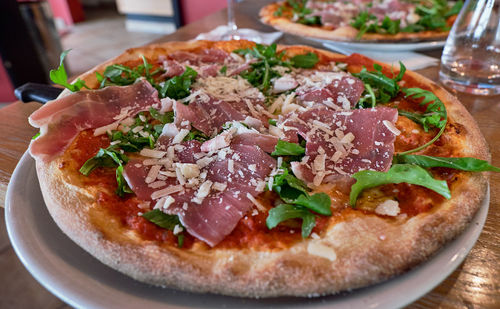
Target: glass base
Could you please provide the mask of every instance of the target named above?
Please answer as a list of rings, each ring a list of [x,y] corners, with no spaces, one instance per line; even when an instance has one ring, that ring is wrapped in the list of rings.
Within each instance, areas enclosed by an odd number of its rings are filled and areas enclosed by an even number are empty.
[[[442,72],[439,72],[439,78],[440,82],[446,87],[461,92],[476,95],[491,96],[500,94],[500,85],[494,85],[482,83],[472,83],[469,81],[462,81],[454,79],[450,77]]]
[[[222,35],[221,40],[245,40],[252,41],[256,43],[261,43],[262,39],[262,37],[257,34],[249,32],[250,31],[242,31],[239,29],[235,30],[231,30],[226,33]]]

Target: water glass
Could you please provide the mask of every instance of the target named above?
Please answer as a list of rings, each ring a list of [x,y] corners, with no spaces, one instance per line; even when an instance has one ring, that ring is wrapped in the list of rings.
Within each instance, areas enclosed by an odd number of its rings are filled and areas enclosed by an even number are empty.
[[[500,94],[500,0],[467,0],[457,18],[450,32],[443,51],[439,76],[442,83],[446,86],[462,92],[480,95],[489,95]]]

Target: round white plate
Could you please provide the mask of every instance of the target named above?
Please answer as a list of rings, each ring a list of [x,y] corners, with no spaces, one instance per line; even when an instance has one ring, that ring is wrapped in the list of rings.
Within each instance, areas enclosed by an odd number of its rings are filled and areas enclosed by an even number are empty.
[[[489,205],[489,192],[482,206],[467,229],[456,239],[441,250],[426,263],[400,276],[380,284],[333,296],[313,298],[301,298],[287,297],[267,299],[247,299],[208,294],[196,294],[155,287],[138,282],[102,264],[74,243],[61,232],[50,216],[45,206],[37,179],[34,160],[26,152],[15,169],[7,192],[5,213],[8,233],[14,249],[24,265],[38,281],[54,294],[70,305],[79,308],[200,308],[327,308],[380,308],[401,307],[417,299],[432,289],[448,276],[464,259],[478,238],[486,219]]]
[[[389,43],[375,42],[371,43],[365,42],[352,42],[336,41],[320,39],[312,38],[308,38],[308,39],[325,44],[332,46],[335,46],[339,48],[344,48],[350,50],[361,50],[378,51],[395,52],[408,51],[427,50],[431,50],[441,48],[445,45],[446,40],[432,41],[417,42],[399,43]]]

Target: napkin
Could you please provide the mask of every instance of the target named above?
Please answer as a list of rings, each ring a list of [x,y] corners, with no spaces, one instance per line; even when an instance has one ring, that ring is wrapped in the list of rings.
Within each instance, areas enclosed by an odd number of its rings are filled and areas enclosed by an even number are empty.
[[[410,70],[416,70],[435,65],[440,61],[435,58],[414,52],[410,51],[399,51],[395,52],[379,51],[374,51],[367,49],[358,49],[341,46],[331,43],[322,43],[325,47],[332,50],[346,55],[350,55],[352,53],[360,53],[364,55],[373,59],[393,65],[397,67],[399,66],[399,61],[403,62],[406,68]]]
[[[261,44],[271,44],[277,40],[282,36],[282,32],[276,32],[266,33],[257,31],[253,29],[243,28],[238,28],[238,32],[240,32],[243,36],[254,37],[258,37],[254,42]],[[213,40],[211,41],[221,40],[222,36],[230,29],[227,25],[222,25],[217,27],[209,32],[200,34],[194,39],[199,40]]]

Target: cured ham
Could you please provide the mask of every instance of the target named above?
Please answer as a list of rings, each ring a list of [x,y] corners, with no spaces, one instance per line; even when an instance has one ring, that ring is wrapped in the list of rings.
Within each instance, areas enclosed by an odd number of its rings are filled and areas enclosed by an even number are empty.
[[[308,102],[321,103],[328,107],[335,109],[342,109],[347,110],[353,108],[359,100],[364,90],[364,85],[362,81],[355,77],[343,73],[323,74],[316,73],[320,78],[324,75],[327,79],[313,85],[309,82],[299,87],[296,92],[299,101],[306,103]]]
[[[256,146],[236,144],[232,143],[229,147],[220,149],[218,153],[201,153],[201,143],[194,141],[187,141],[173,147],[174,151],[173,155],[156,162],[149,159],[133,159],[125,166],[124,175],[127,182],[136,195],[143,200],[153,200],[156,205],[166,213],[178,215],[181,222],[188,232],[213,247],[232,231],[238,222],[254,206],[251,198],[261,193],[265,186],[265,178],[276,165],[276,161]],[[155,167],[157,176],[154,180],[147,180]],[[181,167],[186,167],[190,169],[189,173],[185,171],[180,171]],[[162,199],[166,200],[167,195],[169,202],[166,208]],[[153,185],[161,182],[161,186]],[[159,166],[162,161],[160,169],[154,166]]]
[[[187,62],[191,64],[198,65],[201,63],[223,63],[229,56],[229,54],[221,50],[217,49],[205,49],[198,53],[194,53],[183,51],[178,51],[173,53],[169,55],[170,58],[180,62]]]
[[[394,150],[394,141],[398,132],[394,125],[397,119],[398,113],[396,109],[385,107],[374,108],[339,112],[324,108],[316,108],[297,114],[290,115],[279,125],[289,134],[293,133],[298,134],[306,140],[306,152],[302,162],[292,162],[292,170],[297,177],[316,187],[333,175],[351,175],[361,170],[387,171],[390,167]]]
[[[71,94],[47,103],[30,116],[29,121],[32,126],[40,128],[40,136],[31,142],[29,150],[33,157],[47,162],[63,152],[79,132],[88,129],[102,127],[144,110],[148,110],[152,106],[158,108],[161,104],[156,90],[147,81],[140,81],[132,85],[120,87],[116,86],[110,86],[100,90],[82,91]]]
[[[260,105],[262,109],[262,103],[253,101],[243,102],[245,101],[230,101],[218,100],[205,94],[196,97],[189,105],[184,104],[178,101],[174,106],[176,114],[176,123],[181,124],[187,121],[195,128],[207,135],[210,136],[219,131],[226,122],[239,121],[243,121],[249,116],[257,116],[263,123],[267,123],[268,117],[257,112],[257,106]]]

